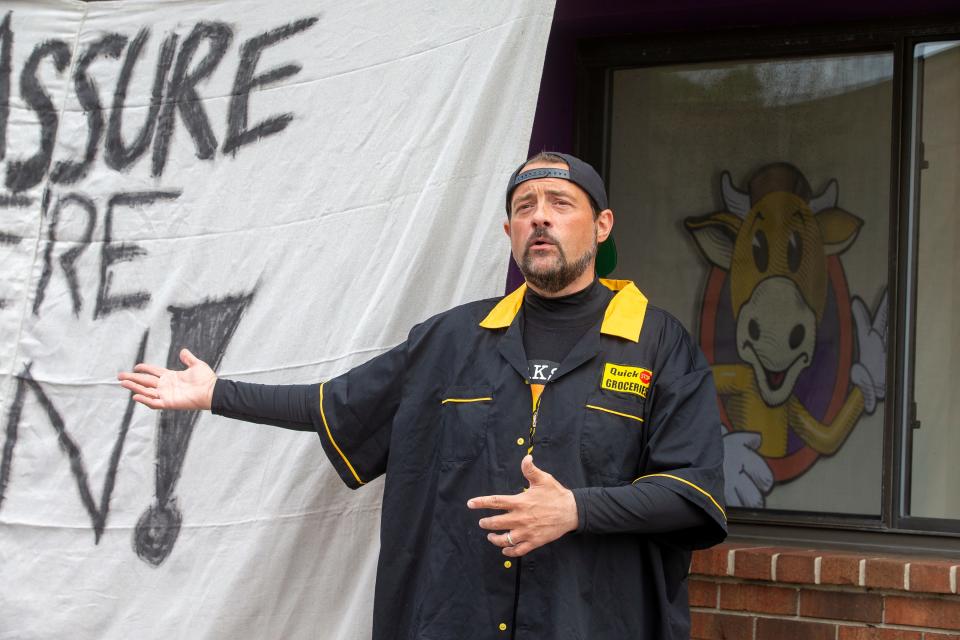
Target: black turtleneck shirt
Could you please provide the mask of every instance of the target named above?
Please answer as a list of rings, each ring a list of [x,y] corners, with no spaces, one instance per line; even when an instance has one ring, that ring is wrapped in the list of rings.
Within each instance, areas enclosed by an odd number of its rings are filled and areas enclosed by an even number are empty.
[[[563,297],[549,298],[541,296],[528,288],[525,294],[521,318],[524,350],[528,360],[530,381],[534,383],[544,383],[548,381],[554,370],[589,329],[602,320],[607,306],[614,293],[595,279],[589,286],[578,292]]]

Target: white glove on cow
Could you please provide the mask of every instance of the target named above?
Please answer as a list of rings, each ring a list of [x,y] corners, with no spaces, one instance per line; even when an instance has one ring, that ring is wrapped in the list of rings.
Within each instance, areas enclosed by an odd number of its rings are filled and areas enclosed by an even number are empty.
[[[755,432],[741,431],[728,432],[721,424],[724,452],[724,496],[727,506],[761,508],[765,506],[765,496],[771,490],[774,480],[772,472],[762,456],[757,452],[762,440],[761,434]]]
[[[864,397],[864,411],[872,415],[878,401],[885,399],[885,375],[888,316],[888,292],[885,288],[883,294],[873,314],[862,299],[856,296],[851,301],[857,339],[857,350],[859,359],[851,368],[850,374],[851,382],[860,389]]]

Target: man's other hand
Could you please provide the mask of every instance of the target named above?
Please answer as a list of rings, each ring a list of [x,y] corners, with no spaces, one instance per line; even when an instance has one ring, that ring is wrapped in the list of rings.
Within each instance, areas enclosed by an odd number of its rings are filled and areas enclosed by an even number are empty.
[[[563,486],[550,474],[535,467],[532,455],[526,455],[521,462],[521,471],[531,486],[523,493],[504,496],[496,495],[473,498],[466,503],[469,509],[489,509],[506,511],[502,514],[483,518],[478,522],[481,528],[497,533],[489,533],[487,537],[491,543],[503,549],[503,554],[512,557],[520,557],[539,547],[555,540],[578,527],[578,517],[576,503],[572,492]]]
[[[143,363],[135,365],[133,372],[120,372],[117,377],[123,387],[134,393],[133,399],[153,409],[162,410],[166,409],[207,410],[211,408],[213,390],[217,377],[213,370],[204,362],[195,357],[190,351],[184,348],[180,353],[180,361],[187,366],[187,370],[175,371]]]

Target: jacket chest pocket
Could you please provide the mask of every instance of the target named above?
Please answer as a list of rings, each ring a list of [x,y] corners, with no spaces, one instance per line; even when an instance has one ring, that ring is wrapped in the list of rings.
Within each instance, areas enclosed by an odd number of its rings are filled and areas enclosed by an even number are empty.
[[[440,412],[442,432],[441,445],[441,461],[458,463],[472,461],[479,455],[484,446],[493,399],[489,388],[481,387],[451,387],[444,395]]]
[[[631,481],[635,478],[644,438],[645,421],[643,401],[623,400],[596,393],[587,399],[584,409],[584,422],[581,431],[581,457],[590,476],[599,476],[609,482]]]

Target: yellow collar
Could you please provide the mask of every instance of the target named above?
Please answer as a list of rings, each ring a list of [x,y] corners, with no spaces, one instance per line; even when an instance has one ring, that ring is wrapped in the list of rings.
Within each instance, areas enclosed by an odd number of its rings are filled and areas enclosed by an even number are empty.
[[[600,333],[617,336],[638,343],[647,305],[647,298],[630,280],[620,280],[600,279],[600,283],[609,289],[617,292],[606,308]],[[514,320],[521,307],[526,289],[525,283],[503,298],[480,323],[481,327],[489,329],[502,329],[508,327]]]

